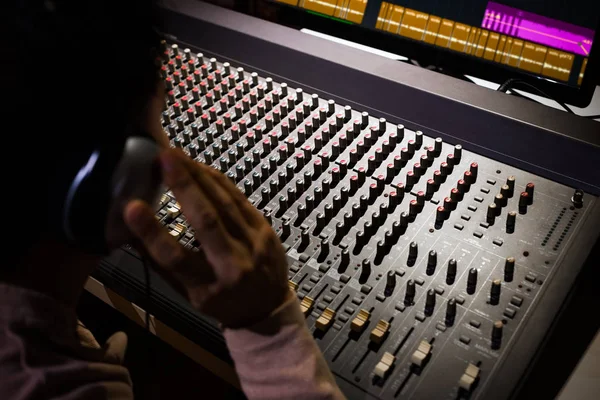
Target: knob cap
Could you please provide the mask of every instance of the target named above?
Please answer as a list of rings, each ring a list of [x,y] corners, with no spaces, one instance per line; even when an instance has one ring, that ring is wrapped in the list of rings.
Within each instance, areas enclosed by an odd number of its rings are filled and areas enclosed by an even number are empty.
[[[504,271],[504,278],[505,282],[511,282],[513,281],[515,265],[515,258],[513,257],[508,257],[505,262]]]
[[[406,305],[412,305],[416,293],[416,289],[414,280],[410,279],[407,283],[405,294],[405,298],[404,301]]]
[[[470,294],[474,294],[476,289],[478,274],[478,270],[475,268],[471,268],[468,273],[467,284],[467,293]]]

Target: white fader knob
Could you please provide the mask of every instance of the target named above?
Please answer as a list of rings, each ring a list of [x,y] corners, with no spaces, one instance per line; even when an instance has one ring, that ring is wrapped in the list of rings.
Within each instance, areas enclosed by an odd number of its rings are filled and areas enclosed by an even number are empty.
[[[461,377],[459,381],[459,386],[463,389],[470,392],[472,388],[478,378],[480,373],[480,369],[476,365],[469,363],[464,373]]]
[[[419,345],[416,351],[412,354],[411,358],[411,362],[417,367],[422,367],[429,356],[431,352],[431,344],[427,340],[423,340]]]
[[[374,374],[378,377],[382,379],[386,378],[394,363],[397,358],[389,352],[385,352],[381,360],[379,361],[374,370]]]

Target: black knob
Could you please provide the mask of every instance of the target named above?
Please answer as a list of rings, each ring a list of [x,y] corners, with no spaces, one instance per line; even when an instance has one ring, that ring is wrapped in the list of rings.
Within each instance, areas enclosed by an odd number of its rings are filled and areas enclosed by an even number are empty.
[[[472,162],[474,163],[471,163],[470,168],[471,178],[473,182],[475,182],[477,178],[478,170],[478,165],[476,162]]]
[[[307,214],[305,205],[300,204],[297,208],[297,217],[294,224],[295,226],[299,226],[304,220],[305,219]]]
[[[507,179],[506,184],[508,187],[508,191],[507,196],[508,198],[512,198],[514,194],[514,191],[516,179],[514,176],[509,176]]]
[[[335,227],[335,234],[333,242],[335,244],[339,244],[343,238],[346,232],[345,226],[344,222],[338,222]]]
[[[520,194],[519,201],[519,205],[518,203],[519,209],[519,213],[524,214],[526,214],[527,210],[527,206],[529,205],[529,195],[527,192],[523,192]]]
[[[414,280],[410,279],[407,283],[404,301],[406,305],[412,305],[416,293],[416,289]]]
[[[369,260],[368,259],[364,259],[361,264],[361,273],[359,278],[359,282],[361,283],[365,283],[368,279],[371,273],[371,264]]]
[[[389,247],[389,245],[383,240],[378,241],[376,251],[375,265],[379,265],[383,259],[383,257],[387,254]]]
[[[278,215],[282,215],[284,213],[288,206],[288,199],[284,196],[280,196],[279,199],[279,206]]]
[[[500,279],[496,279],[492,281],[490,291],[490,304],[497,305],[499,302],[501,290],[501,281]]]
[[[282,228],[281,232],[280,239],[282,242],[286,240],[290,235],[291,231],[290,223],[291,222],[287,221],[282,224]]]
[[[494,203],[498,206],[497,211],[499,214],[500,212],[500,208],[506,206],[507,202],[507,198],[506,198],[500,193],[498,194],[496,194],[494,198]]]
[[[467,293],[470,294],[474,294],[475,292],[476,287],[477,283],[478,271],[476,268],[471,268],[468,273],[467,284]]]
[[[417,242],[414,242],[414,241],[410,243],[409,247],[409,251],[408,258],[411,259],[416,259],[418,255],[418,246]]]
[[[426,184],[426,193],[427,198],[431,198],[437,189],[437,186],[439,185],[436,184],[434,179],[428,179],[427,183]]]
[[[529,205],[533,203],[534,195],[535,184],[531,183],[531,182],[527,184],[525,190],[526,188],[526,192],[528,195],[528,199]]]
[[[507,199],[512,196],[509,195],[511,191],[510,190],[509,186],[506,184],[501,186],[500,194],[507,200]]]
[[[576,208],[581,208],[583,205],[583,201],[584,193],[583,191],[578,189],[579,190],[575,190],[571,200],[573,204]]]
[[[414,199],[410,201],[409,206],[409,215],[412,217],[416,217],[420,210],[420,207],[417,200],[415,199]]]
[[[515,266],[515,258],[513,257],[508,257],[505,262],[504,271],[504,278],[505,282],[511,282],[513,281]]]
[[[436,299],[436,293],[434,289],[429,289],[427,292],[426,297],[425,310],[424,308],[425,314],[429,316],[433,314],[433,311],[435,307]]]
[[[494,203],[493,203],[488,206],[486,220],[488,224],[493,225],[495,221],[495,219],[497,215],[498,206]]]
[[[322,262],[325,261],[325,260],[328,255],[330,251],[330,247],[328,239],[323,239],[321,242],[320,247],[320,251],[319,255],[317,259],[318,262]]]
[[[407,212],[402,212],[400,216],[400,227],[402,228],[406,228],[408,225],[410,218]]]
[[[259,207],[264,207],[269,202],[270,198],[270,193],[268,189],[266,188],[262,188],[261,191],[261,200],[259,204]]]
[[[452,297],[447,303],[445,322],[447,326],[452,326],[454,322],[456,315],[457,308],[456,304],[456,300]]]
[[[514,211],[510,211],[507,216],[506,227],[506,232],[510,234],[514,232],[516,223],[516,217],[517,213]]]
[[[394,289],[396,285],[396,275],[394,271],[392,270],[387,271],[386,284],[384,291],[385,296],[390,297],[393,292]]]
[[[338,271],[339,273],[343,273],[346,269],[348,266],[350,262],[350,253],[348,249],[346,247],[341,253],[340,260],[340,264],[338,267]]]
[[[435,268],[437,265],[437,253],[435,250],[431,250],[428,255],[428,261],[427,266]]]
[[[367,238],[364,231],[358,231],[356,235],[356,241],[355,246],[353,252],[354,255],[359,255],[367,241]]]
[[[495,321],[492,329],[491,340],[491,344],[493,349],[499,349],[501,346],[502,337],[503,333],[503,325],[504,325],[502,321]]]
[[[445,208],[443,206],[439,206],[436,211],[436,222],[439,223],[443,222],[446,218],[447,213]]]
[[[317,216],[315,229],[314,230],[313,234],[317,235],[322,231],[326,224],[326,218],[325,214],[321,213],[320,212]]]
[[[451,284],[454,283],[455,277],[456,279],[457,269],[457,263],[456,259],[453,258],[448,261],[446,280],[447,284]]]
[[[310,236],[308,230],[302,230],[301,235],[301,240],[298,248],[298,252],[302,252],[307,248],[310,243]]]
[[[453,159],[455,163],[458,163],[460,160],[462,156],[462,146],[460,145],[456,145],[455,147],[454,145]]]

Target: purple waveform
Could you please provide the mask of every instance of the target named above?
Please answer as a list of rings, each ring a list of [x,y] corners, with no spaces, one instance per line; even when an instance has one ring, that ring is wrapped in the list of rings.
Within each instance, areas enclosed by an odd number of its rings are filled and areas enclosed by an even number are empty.
[[[595,32],[590,29],[524,11],[489,1],[481,26],[486,29],[533,42],[564,50],[569,52],[586,56],[590,53]]]

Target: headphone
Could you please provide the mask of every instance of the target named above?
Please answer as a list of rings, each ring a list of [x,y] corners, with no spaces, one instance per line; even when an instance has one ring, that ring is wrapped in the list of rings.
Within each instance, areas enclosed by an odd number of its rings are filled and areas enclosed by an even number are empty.
[[[146,133],[133,131],[115,142],[96,147],[84,157],[85,161],[82,165],[76,166],[74,177],[71,172],[72,180],[67,185],[68,189],[65,195],[58,198],[62,203],[62,212],[58,221],[60,230],[68,242],[90,253],[103,254],[114,248],[127,242],[132,236],[123,219],[124,208],[129,201],[139,199],[155,206],[164,189],[161,182],[161,174],[157,159],[160,149],[157,143]]]

